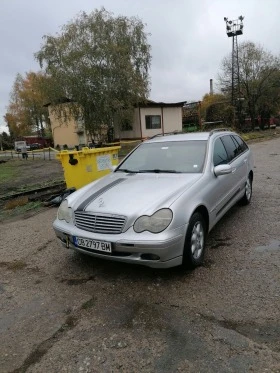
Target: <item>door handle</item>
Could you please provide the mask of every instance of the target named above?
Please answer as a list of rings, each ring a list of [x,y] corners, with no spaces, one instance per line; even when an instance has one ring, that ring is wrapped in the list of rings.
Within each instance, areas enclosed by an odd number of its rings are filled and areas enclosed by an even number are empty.
[[[247,159],[244,159],[244,163],[247,163]]]
[[[234,168],[232,168],[232,173],[235,173],[236,171],[236,167]]]

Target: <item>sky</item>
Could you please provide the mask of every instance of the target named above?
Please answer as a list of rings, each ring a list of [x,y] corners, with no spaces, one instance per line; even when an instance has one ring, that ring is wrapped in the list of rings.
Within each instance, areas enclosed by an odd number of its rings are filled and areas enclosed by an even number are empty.
[[[102,7],[116,15],[137,16],[147,25],[145,31],[149,33],[148,41],[151,46],[152,62],[150,71],[151,85],[150,100],[168,102],[186,101],[190,102],[201,100],[204,94],[209,92],[209,81],[213,78],[214,88],[217,92],[217,76],[221,66],[222,59],[231,53],[231,47],[232,39],[227,37],[224,17],[231,19],[237,19],[241,14],[244,18],[244,34],[238,37],[238,42],[252,41],[260,45],[275,55],[280,55],[280,44],[279,40],[280,30],[280,0],[123,0],[0,0],[0,133],[7,130],[3,117],[6,112],[12,87],[17,74],[25,75],[28,71],[39,71],[39,64],[34,58],[34,53],[40,50],[44,35],[54,35],[60,32],[60,28],[77,16],[79,12],[84,11],[88,13]]]

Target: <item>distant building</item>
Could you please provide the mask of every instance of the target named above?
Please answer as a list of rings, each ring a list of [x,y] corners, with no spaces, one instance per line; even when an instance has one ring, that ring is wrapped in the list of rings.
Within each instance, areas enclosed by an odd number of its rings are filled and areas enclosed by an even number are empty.
[[[109,132],[109,141],[128,139],[142,139],[166,132],[178,131],[182,131],[182,109],[185,101],[173,103],[156,102],[149,100],[135,108],[133,121],[130,123],[120,124],[116,122],[113,129],[109,129],[107,125],[103,125],[100,130],[95,139],[92,139],[86,131],[83,123],[72,118],[65,120],[57,119],[54,108],[54,104],[49,103],[45,105],[48,109],[54,143],[54,147],[67,145],[70,149],[76,146],[89,146],[93,140],[96,142],[106,140]],[[59,104],[65,105],[63,109],[67,110],[67,105],[71,104],[70,99],[63,103],[59,102]]]
[[[133,122],[121,126],[115,123],[115,139],[141,139],[153,136],[157,134],[175,131],[182,131],[182,111],[185,101],[181,102],[172,103],[156,102],[149,100],[147,102],[138,106],[134,111],[134,118]]]
[[[22,136],[23,140],[25,140],[27,145],[29,145],[29,146],[33,144],[39,144],[43,147],[47,147],[52,146],[52,142],[51,139],[43,137],[36,135],[31,135],[27,136]]]
[[[36,135],[29,135],[27,136],[19,136],[14,140],[19,141],[25,141],[28,147],[33,144],[40,144],[41,148],[53,146],[52,141],[50,138],[48,138]]]

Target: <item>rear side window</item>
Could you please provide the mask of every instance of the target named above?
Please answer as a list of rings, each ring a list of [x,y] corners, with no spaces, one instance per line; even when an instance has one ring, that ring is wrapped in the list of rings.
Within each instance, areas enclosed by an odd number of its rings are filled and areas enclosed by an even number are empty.
[[[227,153],[225,149],[224,145],[220,138],[218,138],[215,142],[214,149],[213,160],[214,166],[217,166],[223,164],[227,164],[228,162],[228,158]]]
[[[234,139],[237,143],[239,148],[239,152],[242,153],[248,149],[248,146],[246,144],[239,136],[235,135],[233,137]]]
[[[238,146],[236,142],[234,142],[234,141],[230,135],[226,135],[221,138],[226,150],[228,157],[228,162],[231,162],[238,154]]]

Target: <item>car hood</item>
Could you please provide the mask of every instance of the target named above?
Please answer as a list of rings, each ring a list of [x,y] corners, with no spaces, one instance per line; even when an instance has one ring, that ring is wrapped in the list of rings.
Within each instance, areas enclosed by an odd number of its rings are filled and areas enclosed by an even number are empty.
[[[201,174],[182,174],[178,175],[170,174],[125,174],[113,173],[96,182],[92,183],[72,194],[67,198],[70,205],[75,210],[99,213],[104,213],[128,216],[137,216],[152,213],[159,208],[165,207],[169,207],[176,198],[196,182],[201,176]]]

